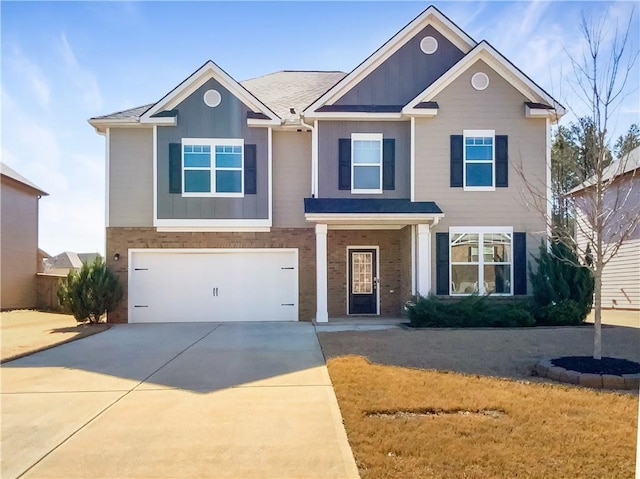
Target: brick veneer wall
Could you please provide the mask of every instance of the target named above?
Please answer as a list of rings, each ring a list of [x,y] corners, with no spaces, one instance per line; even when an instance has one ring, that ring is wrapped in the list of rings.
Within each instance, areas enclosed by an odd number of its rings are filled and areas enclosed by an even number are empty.
[[[329,230],[327,239],[328,245],[328,309],[329,317],[339,317],[347,315],[347,287],[346,283],[347,267],[347,246],[379,246],[380,310],[380,316],[400,316],[401,310],[403,285],[402,272],[402,245],[408,242],[402,238],[406,234],[405,229],[401,230]]]
[[[118,276],[122,283],[124,291],[124,299],[119,308],[108,315],[108,323],[124,323],[128,321],[127,305],[128,283],[128,249],[133,248],[297,248],[299,265],[299,320],[310,321],[315,317],[316,302],[315,233],[313,228],[274,228],[268,233],[232,233],[188,232],[158,232],[153,227],[112,227],[107,229],[106,248],[107,264]],[[120,256],[119,261],[114,261],[114,256],[118,252]]]

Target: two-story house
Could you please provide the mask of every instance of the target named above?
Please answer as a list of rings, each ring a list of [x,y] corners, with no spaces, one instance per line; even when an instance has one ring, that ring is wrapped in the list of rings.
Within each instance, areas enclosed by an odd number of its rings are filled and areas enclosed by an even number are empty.
[[[90,124],[107,139],[107,259],[126,285],[125,305],[108,317],[112,322],[287,320],[324,320],[351,315],[400,316],[403,304],[415,294],[460,295],[472,294],[527,295],[527,253],[536,251],[547,229],[544,219],[522,199],[523,175],[545,187],[549,184],[550,124],[565,112],[554,99],[485,41],[476,42],[433,6],[428,8],[351,72],[281,71],[239,83],[210,60],[154,104],[90,119]]]

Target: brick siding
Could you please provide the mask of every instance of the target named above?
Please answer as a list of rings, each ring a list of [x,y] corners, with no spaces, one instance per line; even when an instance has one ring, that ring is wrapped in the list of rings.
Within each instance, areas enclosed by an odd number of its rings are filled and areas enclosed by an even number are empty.
[[[403,277],[407,275],[402,270],[407,257],[410,266],[410,250],[406,252],[406,244],[410,245],[410,240],[402,239],[410,234],[405,231],[411,228],[404,228],[400,230],[329,230],[327,239],[328,245],[328,309],[329,317],[339,317],[347,315],[347,246],[379,246],[380,310],[380,316],[400,316],[406,287],[403,283]],[[409,265],[409,293],[411,288],[410,281],[411,270]]]
[[[274,228],[268,233],[249,232],[245,233],[232,232],[226,233],[196,232],[158,232],[153,227],[112,227],[107,229],[106,247],[107,263],[118,276],[122,283],[124,291],[124,299],[119,308],[108,315],[108,323],[124,323],[128,321],[127,305],[128,283],[128,249],[133,248],[297,248],[299,265],[299,320],[310,321],[315,317],[316,301],[315,240],[314,230],[310,228]],[[117,252],[120,256],[116,262],[114,256]]]

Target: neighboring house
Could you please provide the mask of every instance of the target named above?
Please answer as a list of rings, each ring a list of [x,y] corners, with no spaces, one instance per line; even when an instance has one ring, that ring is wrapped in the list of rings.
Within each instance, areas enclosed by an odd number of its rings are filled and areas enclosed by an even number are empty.
[[[45,269],[47,263],[51,257],[50,255],[43,250],[42,249],[38,249],[38,268],[37,272],[39,273],[43,273]]]
[[[428,8],[351,72],[282,71],[239,83],[210,60],[156,103],[88,120],[107,141],[107,263],[118,272],[127,293],[122,307],[108,316],[112,322],[278,320],[324,320],[351,315],[401,316],[403,304],[415,294],[464,295],[474,292],[508,296],[527,294],[526,254],[537,251],[546,220],[520,200],[523,183],[515,168],[520,165],[528,178],[545,183],[550,160],[549,125],[564,113],[563,107],[485,41],[476,42],[434,7]]]
[[[95,259],[95,258],[100,256],[99,253],[76,253],[67,251],[53,257],[48,258],[45,262],[45,273],[53,275],[66,275],[71,271],[79,271],[82,267],[83,263],[92,263]]]
[[[0,198],[0,287],[1,291],[0,306],[1,310],[31,308],[36,307],[36,276],[39,267],[38,226],[39,199],[49,194],[6,165],[0,162],[1,189]]]
[[[603,173],[603,181],[607,184],[604,197],[603,210],[607,218],[612,215],[611,227],[604,235],[604,250],[608,251],[623,238],[622,243],[617,253],[604,267],[602,277],[602,307],[607,309],[640,310],[640,227],[637,222],[640,211],[640,146],[608,166]],[[587,225],[594,221],[585,221],[585,215],[594,210],[590,206],[594,202],[593,188],[594,180],[590,179],[570,192],[578,209],[576,217],[578,223],[576,229],[576,239],[585,251],[589,236],[593,233]],[[629,232],[627,239],[620,237],[620,231]]]

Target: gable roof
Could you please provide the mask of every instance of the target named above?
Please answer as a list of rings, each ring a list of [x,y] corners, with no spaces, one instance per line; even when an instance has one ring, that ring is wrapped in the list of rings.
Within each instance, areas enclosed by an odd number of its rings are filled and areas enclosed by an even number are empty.
[[[435,7],[431,5],[415,18],[346,76],[306,108],[304,112],[314,112],[326,104],[332,104],[361,81],[409,41],[421,30],[430,24],[434,25],[440,33],[466,54],[476,45],[475,41]]]
[[[79,257],[75,252],[66,251],[53,257],[50,257],[48,263],[50,266],[50,268],[57,269],[71,268],[78,269],[82,268],[82,261]]]
[[[176,121],[172,116],[153,117],[166,110],[172,110],[180,103],[212,77],[255,113],[263,113],[269,120],[253,120],[262,122],[267,121],[271,124],[280,125],[280,118],[276,114],[255,96],[212,61],[210,59],[191,75],[141,115],[140,116],[140,123],[161,123],[170,124]]]
[[[640,170],[640,147],[636,147],[625,156],[614,161],[607,167],[603,171],[603,181],[609,181],[626,174],[633,172],[637,175],[638,170]],[[594,176],[590,178],[567,193],[569,195],[577,193],[594,185],[596,181]]]
[[[297,71],[283,70],[240,82],[240,84],[262,101],[287,123],[297,121],[302,110],[311,102],[344,77],[346,73],[338,71]],[[294,113],[290,113],[293,107]]]
[[[526,105],[529,110],[542,110],[546,114],[553,115],[558,118],[565,114],[565,108],[486,41],[483,40],[439,78],[419,94],[402,109],[404,114],[415,113],[415,109],[420,103],[433,101],[435,97],[474,64],[480,59],[497,72],[508,82],[529,100]]]
[[[31,190],[35,191],[37,195],[42,196],[48,196],[48,194],[36,185],[27,179],[5,164],[0,162],[0,174],[4,177],[8,178],[25,186]]]

